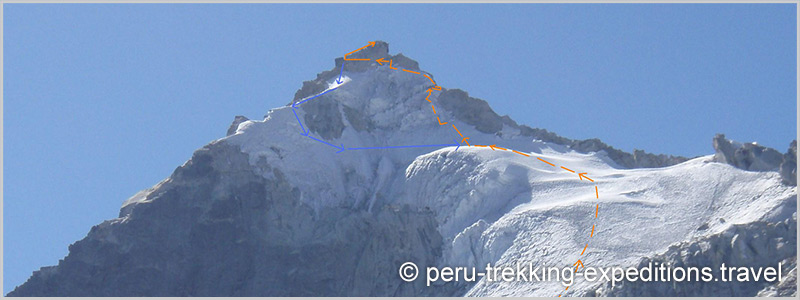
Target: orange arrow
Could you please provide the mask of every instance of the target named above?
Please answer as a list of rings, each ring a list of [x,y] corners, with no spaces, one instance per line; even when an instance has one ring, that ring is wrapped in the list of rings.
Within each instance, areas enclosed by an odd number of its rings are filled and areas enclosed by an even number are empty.
[[[344,60],[348,61],[368,61],[371,59],[365,59],[367,58],[361,59],[348,59],[347,56],[357,52],[368,47],[374,47],[376,42],[374,41],[372,41],[367,43],[367,45],[362,47],[358,49],[348,53],[344,55]]]
[[[392,66],[392,61],[394,60],[390,60],[390,63],[389,68],[392,69],[396,70],[399,68],[393,67]]]
[[[439,123],[439,125],[445,125],[448,123],[446,122],[442,123],[437,115],[437,120]]]
[[[466,141],[470,138],[468,137],[464,137],[462,140],[462,142],[466,143],[468,146],[472,146]]]
[[[585,176],[584,174],[588,174],[585,172],[577,174],[579,175],[580,180],[583,180],[585,178],[590,181],[593,182],[595,182],[590,178]]]
[[[431,102],[431,100],[429,100],[430,95],[431,96],[432,91],[430,88],[426,91],[428,92],[428,96],[426,96],[426,100],[429,102]]]
[[[575,268],[575,272],[577,272],[579,265],[580,267],[584,267],[584,266],[581,260],[580,259],[574,264]]]
[[[493,150],[499,149],[502,150],[507,150],[507,149],[500,147],[497,146],[493,144],[494,145],[489,145],[489,147]]]
[[[378,59],[375,61],[381,65],[386,62],[391,62],[383,59],[385,58],[382,58]]]

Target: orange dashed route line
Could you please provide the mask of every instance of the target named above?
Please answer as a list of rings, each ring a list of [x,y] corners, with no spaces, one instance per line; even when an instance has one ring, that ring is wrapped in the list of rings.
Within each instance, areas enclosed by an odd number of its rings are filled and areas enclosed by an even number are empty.
[[[406,69],[402,69],[402,71],[424,76],[432,82],[435,85],[427,90],[428,94],[426,100],[431,103],[430,97],[433,90],[439,91],[443,90],[441,86],[436,85],[436,83],[429,75],[419,72]],[[510,150],[494,145],[470,145],[467,141],[470,137],[464,137],[463,135],[454,124],[451,124],[455,131],[463,138],[462,141],[471,147],[472,146],[483,148],[488,147],[493,150],[497,149],[502,150]],[[347,56],[369,47],[375,46],[374,40],[366,45],[354,51],[345,54],[344,60],[349,61],[368,61],[372,59],[357,59],[347,58]],[[588,173],[578,173],[581,181],[585,178],[590,181],[595,182],[591,178],[584,176]],[[553,167],[556,167],[556,165],[539,157],[535,157],[539,160]],[[398,70],[399,68],[393,66],[393,61],[390,58],[388,68],[392,70]],[[530,158],[531,155],[512,149],[510,151]],[[582,267],[583,263],[579,258],[573,265],[578,269],[579,265]],[[376,62],[383,67],[383,63],[387,62],[384,58],[376,59]],[[588,247],[588,241],[580,252],[580,256],[584,255],[585,252]],[[595,196],[599,201],[599,195],[598,186],[595,184]],[[597,218],[599,213],[599,203],[596,203],[595,218]],[[595,224],[591,226],[590,239],[594,236]],[[439,125],[445,125],[449,122],[442,122],[438,116],[436,116]],[[559,167],[571,173],[576,173],[576,172],[563,166]],[[435,116],[436,115],[435,106],[431,104],[432,110]],[[569,287],[568,285],[564,290],[564,292],[568,291]],[[560,292],[557,297],[563,297]]]
[[[423,76],[424,76],[430,80],[433,84],[436,84],[434,80],[428,75],[427,74],[423,74]]]
[[[344,60],[347,61],[369,61],[372,59],[367,59],[365,58],[361,59],[357,59],[347,58],[347,56],[357,52],[368,47],[374,47],[374,46],[376,42],[374,41],[372,41],[367,44],[367,45],[362,47],[358,49],[348,53],[344,55]]]
[[[539,160],[552,166],[555,167],[555,165],[541,158],[537,157],[538,160],[539,158]]]
[[[452,126],[461,137],[463,137],[463,135],[457,128],[454,124],[451,124]]]
[[[529,157],[530,155],[514,150],[510,150],[513,152],[524,156]]]

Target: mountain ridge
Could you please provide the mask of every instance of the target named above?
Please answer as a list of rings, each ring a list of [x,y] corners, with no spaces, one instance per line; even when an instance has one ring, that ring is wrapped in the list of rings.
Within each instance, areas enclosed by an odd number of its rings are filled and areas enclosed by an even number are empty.
[[[654,154],[637,149],[630,153],[617,149],[596,138],[581,140],[573,140],[541,128],[533,128],[526,125],[520,125],[507,115],[501,116],[494,112],[486,101],[478,98],[470,97],[467,92],[457,88],[451,89],[443,88],[442,94],[439,98],[441,105],[454,112],[456,118],[468,124],[476,127],[479,131],[489,134],[497,134],[504,124],[520,131],[522,135],[548,142],[564,145],[583,153],[605,151],[611,159],[624,168],[650,168],[670,166],[688,160],[686,157],[661,154]],[[334,60],[335,64],[332,69],[318,73],[316,79],[303,82],[302,86],[295,94],[294,99],[289,105],[323,91],[327,88],[327,83],[332,81],[342,70],[350,72],[363,72],[378,65],[377,63],[359,61],[348,63],[341,57]],[[401,54],[390,55],[388,42],[376,41],[374,47],[365,48],[350,58],[365,58],[373,60],[381,58],[396,61],[395,65],[413,70],[420,71],[419,63]],[[427,73],[431,78],[433,74]]]

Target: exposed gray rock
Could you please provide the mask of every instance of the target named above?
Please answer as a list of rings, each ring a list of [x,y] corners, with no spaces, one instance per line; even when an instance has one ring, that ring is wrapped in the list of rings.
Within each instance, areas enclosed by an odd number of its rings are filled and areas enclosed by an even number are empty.
[[[229,136],[235,134],[238,127],[241,123],[249,120],[246,116],[237,115],[232,123],[228,128],[226,136]]]
[[[492,134],[496,133],[503,128],[503,119],[493,111],[486,101],[480,99],[469,97],[467,93],[459,89],[443,89],[437,99],[441,107],[452,112],[457,119],[474,126],[479,131]]]
[[[651,168],[664,167],[680,163],[689,160],[684,157],[659,154],[660,155],[651,154],[641,150],[635,150],[632,154],[616,149],[604,143],[598,139],[576,140],[565,138],[543,129],[533,128],[524,125],[520,125],[507,116],[500,116],[492,110],[486,101],[476,98],[469,97],[468,93],[458,89],[444,89],[437,99],[442,108],[452,112],[457,119],[474,126],[478,130],[484,133],[497,134],[503,129],[503,125],[518,129],[523,136],[529,136],[539,140],[567,146],[576,151],[583,153],[605,151],[609,158],[624,168]]]
[[[311,132],[316,133],[324,139],[329,140],[341,137],[341,135],[345,127],[340,109],[340,103],[331,100],[326,94],[314,99],[314,101],[310,101],[303,104],[303,109],[306,113],[303,118],[306,125]]]
[[[348,122],[356,131],[360,132],[365,131],[369,131],[373,130],[375,126],[373,120],[367,117],[359,110],[350,107],[344,104],[342,107],[346,118]]]
[[[738,168],[751,171],[776,171],[783,161],[783,155],[774,149],[762,146],[755,143],[741,143],[724,138],[724,134],[717,134],[714,138],[712,144],[716,152],[715,154],[714,161],[730,164]]]
[[[754,296],[769,286],[773,286],[784,294],[789,293],[796,296],[797,290],[796,285],[785,282],[769,282],[762,279],[758,281],[752,279],[748,282],[738,281],[722,281],[719,267],[724,263],[728,267],[777,268],[781,262],[782,274],[786,280],[797,280],[789,276],[791,270],[796,268],[797,226],[796,214],[792,218],[776,223],[757,222],[740,225],[734,225],[724,232],[693,241],[673,245],[663,254],[641,260],[637,267],[642,268],[646,266],[668,264],[672,267],[711,267],[714,278],[721,280],[708,282],[700,281],[652,281],[648,282],[636,281],[622,281],[612,288],[611,283],[603,284],[593,292],[589,293],[585,296],[650,296],[654,295],[678,297],[691,296],[695,297],[708,296],[722,297],[727,296]]]
[[[616,149],[604,143],[598,139],[588,139],[586,140],[576,140],[569,143],[570,148],[583,153],[605,151],[609,158],[624,168],[653,168],[664,167],[680,163],[689,160],[684,157],[660,154],[658,155],[648,153],[642,150],[634,149],[634,153],[632,154]]]
[[[293,103],[304,98],[317,94],[328,88],[326,83],[339,76],[343,62],[344,64],[344,71],[351,72],[364,72],[378,65],[375,61],[367,62],[361,61],[357,63],[346,63],[343,57],[335,58],[335,66],[330,70],[324,71],[318,74],[314,80],[303,82],[302,86],[295,94]],[[401,54],[393,56],[388,54],[389,50],[388,43],[381,41],[375,41],[375,45],[363,49],[347,57],[349,58],[364,58],[373,60],[383,58],[386,60],[393,60],[393,66],[414,70],[419,70],[419,66],[417,62],[406,57]]]
[[[220,142],[211,144],[197,151],[189,161],[143,198],[126,204],[119,218],[104,222],[92,228],[87,237],[69,246],[69,254],[55,266],[36,271],[28,281],[11,292],[9,296],[352,296],[392,296],[429,295],[453,291],[451,287],[433,289],[425,288],[423,280],[406,283],[397,279],[397,271],[402,262],[413,261],[422,265],[434,265],[441,254],[442,241],[432,212],[415,210],[404,207],[384,207],[372,213],[341,208],[329,208],[316,212],[299,201],[299,191],[285,180],[281,171],[272,168],[262,160],[259,169],[272,171],[274,179],[267,179],[254,173],[247,156],[236,147]]]
[[[339,138],[344,130],[343,114],[356,131],[368,131],[374,128],[374,122],[366,117],[359,111],[350,107],[343,106],[324,95],[301,105],[305,113],[304,122],[311,132],[319,134],[323,138],[327,140]],[[328,82],[332,82],[340,73],[343,62],[345,72],[364,72],[379,65],[375,62],[371,62],[345,63],[344,58],[336,58],[334,68],[317,74],[316,79],[304,82],[302,87],[296,93],[292,103],[296,103],[321,92],[328,88]],[[419,63],[401,54],[389,55],[388,43],[381,41],[375,41],[375,45],[363,49],[347,57],[357,59],[364,58],[374,60],[380,58],[387,60],[392,60],[393,66],[406,69],[419,71]]]
[[[786,154],[783,155],[783,161],[780,166],[780,174],[784,184],[796,186],[797,184],[797,140],[793,140]]]

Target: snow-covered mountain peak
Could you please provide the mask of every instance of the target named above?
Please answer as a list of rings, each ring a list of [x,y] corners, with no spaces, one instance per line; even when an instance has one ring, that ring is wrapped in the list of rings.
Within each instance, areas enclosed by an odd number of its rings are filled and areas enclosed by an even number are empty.
[[[78,295],[303,296],[314,295],[359,296],[461,296],[563,296],[604,294],[598,283],[577,280],[568,290],[559,282],[452,282],[427,288],[423,279],[408,283],[398,278],[397,269],[405,261],[421,266],[478,267],[488,264],[508,266],[528,262],[545,267],[573,266],[578,259],[592,267],[633,266],[646,257],[657,259],[666,251],[688,249],[700,258],[732,263],[741,257],[761,257],[769,265],[796,255],[783,241],[796,244],[794,228],[774,232],[775,243],[737,239],[730,232],[746,236],[796,220],[796,187],[786,185],[796,181],[796,142],[777,167],[775,151],[750,143],[736,143],[719,136],[713,141],[717,154],[690,159],[635,151],[630,155],[594,139],[573,141],[542,129],[531,128],[495,113],[486,101],[471,97],[464,91],[441,87],[411,59],[389,54],[388,43],[375,42],[346,56],[357,60],[336,59],[335,67],[304,83],[290,104],[271,110],[262,121],[236,117],[226,136],[203,147],[165,180],[125,201],[118,217],[95,226],[84,239],[70,246],[70,254],[56,267],[44,268],[10,295]],[[750,285],[746,294],[738,287],[722,287],[723,295],[752,295],[765,285]],[[691,288],[668,286],[659,295],[695,293]],[[704,254],[694,250],[696,243],[718,245]],[[611,290],[622,295],[630,290]]]

